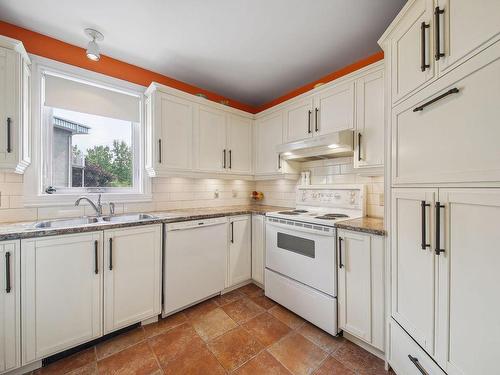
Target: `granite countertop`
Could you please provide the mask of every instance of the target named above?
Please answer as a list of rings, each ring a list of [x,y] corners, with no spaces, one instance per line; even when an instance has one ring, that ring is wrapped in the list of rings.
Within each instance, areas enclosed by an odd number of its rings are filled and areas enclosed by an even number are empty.
[[[237,215],[250,214],[255,213],[265,215],[267,212],[291,209],[283,207],[260,205],[245,205],[243,206],[234,206],[191,209],[174,210],[158,212],[146,212],[154,216],[154,218],[128,222],[100,222],[69,227],[47,228],[34,228],[36,223],[44,220],[0,224],[0,241],[49,236],[63,234],[79,233],[102,230],[153,224],[168,223],[184,221]]]
[[[385,236],[386,232],[384,228],[384,220],[380,218],[366,217],[361,218],[353,219],[336,222],[335,225],[337,228],[342,229],[367,233],[377,235]]]
[[[176,222],[230,216],[249,214],[259,214],[264,215],[268,212],[274,211],[289,210],[290,208],[285,207],[261,205],[245,205],[243,206],[231,206],[207,208],[188,209],[164,211],[160,212],[147,212],[155,217],[154,218],[128,222],[100,222],[67,227],[47,228],[35,228],[34,226],[38,221],[0,224],[0,240],[9,240],[40,237],[64,234],[79,233],[109,229],[155,224]],[[386,235],[382,219],[364,217],[366,218],[347,220],[335,223],[335,227],[339,228],[362,232],[379,235]]]

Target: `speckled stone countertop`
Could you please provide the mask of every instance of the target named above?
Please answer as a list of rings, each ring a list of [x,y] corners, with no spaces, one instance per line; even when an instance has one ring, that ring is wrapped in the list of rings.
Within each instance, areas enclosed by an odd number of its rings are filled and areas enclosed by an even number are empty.
[[[109,229],[164,223],[168,223],[184,221],[237,215],[250,214],[255,213],[265,215],[267,212],[291,209],[283,207],[260,205],[246,205],[244,206],[234,206],[176,210],[157,212],[147,212],[155,217],[154,218],[128,222],[100,222],[68,227],[46,228],[35,228],[35,224],[40,221],[9,223],[0,224],[0,241],[49,236],[64,234],[79,233]]]
[[[378,235],[385,236],[386,232],[384,228],[384,220],[380,218],[365,217],[361,218],[341,221],[335,223],[335,226],[340,229],[344,229],[348,230],[361,232]]]

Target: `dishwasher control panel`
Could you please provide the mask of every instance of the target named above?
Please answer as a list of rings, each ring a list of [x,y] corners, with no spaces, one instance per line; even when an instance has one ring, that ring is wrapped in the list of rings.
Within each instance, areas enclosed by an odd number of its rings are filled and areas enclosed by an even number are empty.
[[[218,218],[211,218],[185,221],[166,224],[166,230],[168,231],[188,229],[192,229],[197,227],[201,227],[214,225],[228,223],[228,217],[220,217]]]

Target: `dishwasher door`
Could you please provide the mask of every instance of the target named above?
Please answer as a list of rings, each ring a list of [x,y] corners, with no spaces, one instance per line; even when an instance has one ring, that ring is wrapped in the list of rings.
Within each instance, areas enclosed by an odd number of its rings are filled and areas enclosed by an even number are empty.
[[[186,307],[222,291],[225,287],[228,225],[227,218],[220,218],[173,223],[165,225],[165,246],[163,286],[164,301],[163,316],[169,315]]]

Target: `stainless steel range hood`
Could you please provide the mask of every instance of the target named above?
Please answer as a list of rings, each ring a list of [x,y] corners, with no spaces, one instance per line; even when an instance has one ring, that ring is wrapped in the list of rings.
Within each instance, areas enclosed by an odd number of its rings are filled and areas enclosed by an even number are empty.
[[[277,152],[281,154],[283,160],[307,161],[347,156],[353,156],[354,131],[350,130],[344,130],[342,131],[321,136],[315,136],[304,140],[287,143],[279,145],[276,148]]]

